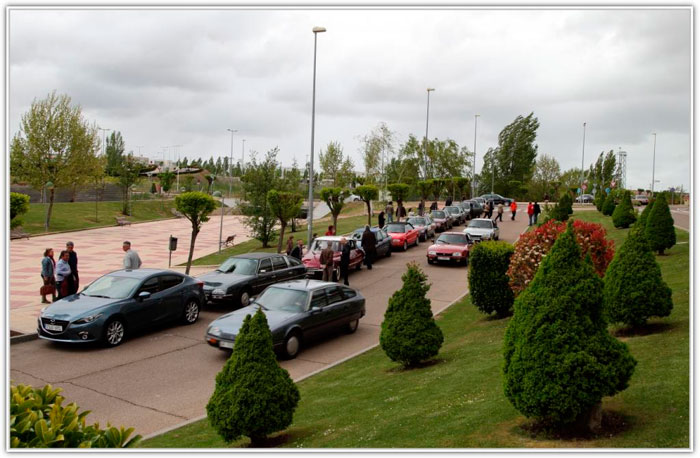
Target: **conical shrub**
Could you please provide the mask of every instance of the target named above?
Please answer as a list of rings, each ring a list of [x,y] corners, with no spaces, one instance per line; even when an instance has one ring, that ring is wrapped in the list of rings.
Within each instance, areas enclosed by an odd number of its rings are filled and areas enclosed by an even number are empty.
[[[475,245],[469,255],[469,268],[468,277],[469,289],[472,299],[472,303],[482,312],[488,314],[496,312],[498,316],[505,316],[511,311],[515,295],[509,286],[509,278],[507,273],[514,248],[509,242],[487,241]]]
[[[611,216],[613,213],[616,205],[615,202],[613,195],[615,193],[612,192],[608,193],[604,201],[602,208],[602,213],[607,216]]]
[[[622,246],[616,253],[606,272],[603,292],[605,313],[609,321],[634,326],[642,325],[652,316],[663,317],[669,315],[673,306],[671,296],[672,292],[662,278],[660,268],[642,231],[637,228],[633,228],[629,232],[627,238]]]
[[[650,211],[646,223],[646,229],[645,234],[650,244],[652,250],[656,251],[660,254],[664,254],[664,250],[669,249],[676,244],[676,237],[673,219],[665,197],[662,193],[656,199],[652,209]]]
[[[380,340],[380,345],[389,358],[406,366],[414,365],[437,355],[443,342],[443,333],[434,320],[429,299],[425,296],[430,287],[427,283],[427,279],[416,263],[409,263],[406,272],[402,275],[403,286],[393,294],[389,301],[381,327]]]
[[[233,353],[216,378],[215,390],[206,407],[208,417],[211,425],[225,441],[230,442],[236,440],[242,436],[248,436],[254,446],[263,441],[268,434],[285,429],[292,421],[292,416],[300,397],[299,391],[286,370],[280,367],[273,351],[272,336],[264,313],[259,309],[253,316],[247,315],[235,342]]]
[[[598,190],[594,198],[594,203],[596,207],[599,212],[603,212],[602,211],[606,196],[605,192],[601,190]]]
[[[627,228],[636,221],[636,212],[632,204],[630,191],[625,191],[619,204],[615,208],[612,214],[613,225],[617,228]]]
[[[504,389],[506,397],[524,415],[554,426],[565,425],[586,418],[604,396],[611,396],[627,387],[636,362],[629,353],[627,346],[610,335],[603,314],[602,281],[595,273],[589,259],[582,260],[578,246],[575,241],[571,222],[567,230],[560,236],[540,266],[534,279],[528,288],[519,295],[514,304],[514,315],[507,328],[504,344]]]
[[[649,202],[639,216],[635,225],[640,228],[645,232],[646,230],[646,223],[648,219],[648,216],[652,209],[654,204],[655,200],[650,200]]]

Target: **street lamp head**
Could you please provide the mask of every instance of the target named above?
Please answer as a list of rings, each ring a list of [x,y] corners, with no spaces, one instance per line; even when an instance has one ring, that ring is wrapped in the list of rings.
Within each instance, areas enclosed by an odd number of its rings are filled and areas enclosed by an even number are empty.
[[[236,133],[237,131],[238,130],[233,130],[229,128],[226,130],[229,131],[233,133]]]
[[[315,26],[317,27],[313,27],[312,32],[316,34],[317,33],[321,33],[326,32],[326,28],[325,27]]]
[[[427,88],[427,92],[435,91],[435,88]]]

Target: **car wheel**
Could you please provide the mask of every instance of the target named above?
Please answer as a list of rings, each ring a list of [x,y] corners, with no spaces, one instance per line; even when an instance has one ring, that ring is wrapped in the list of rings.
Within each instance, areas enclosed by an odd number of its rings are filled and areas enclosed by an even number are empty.
[[[428,265],[429,264],[433,264],[433,260],[429,258],[427,258]]]
[[[427,232],[425,235],[421,234],[420,236],[419,234],[419,240],[422,242],[426,240],[427,238]]]
[[[122,319],[116,318],[108,321],[104,328],[103,333],[103,339],[105,344],[110,347],[114,347],[122,343],[124,339],[126,333],[126,329]]]
[[[289,334],[285,339],[282,350],[285,358],[292,359],[296,357],[300,349],[301,345],[301,335],[296,331]]]
[[[356,319],[346,324],[346,332],[350,334],[354,333],[357,329],[359,325],[359,319]]]
[[[390,257],[392,253],[392,249],[391,246],[390,246],[387,251],[386,256],[386,257]]]
[[[497,234],[495,237],[494,235],[494,240],[498,241],[499,240],[499,236]]]
[[[419,244],[419,239],[417,236],[414,243],[414,247],[415,246],[417,247]]]
[[[240,293],[239,298],[239,304],[241,307],[245,307],[249,305],[250,301],[250,291],[246,289],[245,289]]]
[[[200,311],[200,307],[197,301],[192,298],[186,305],[184,310],[183,319],[184,324],[193,324],[197,321]]]
[[[408,245],[406,241],[404,241],[403,247],[403,251],[407,251],[408,247]]]

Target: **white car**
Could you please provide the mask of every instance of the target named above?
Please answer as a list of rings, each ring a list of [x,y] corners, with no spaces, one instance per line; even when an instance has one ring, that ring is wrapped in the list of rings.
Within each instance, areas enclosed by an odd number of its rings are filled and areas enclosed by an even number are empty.
[[[468,225],[463,231],[463,233],[467,234],[472,241],[487,240],[499,240],[499,229],[493,220],[486,218],[475,218],[470,221]]]

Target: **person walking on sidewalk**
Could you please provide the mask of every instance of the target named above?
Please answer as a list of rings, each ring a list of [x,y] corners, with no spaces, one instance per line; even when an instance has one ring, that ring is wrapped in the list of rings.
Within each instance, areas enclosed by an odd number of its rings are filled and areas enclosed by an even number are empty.
[[[57,298],[60,299],[69,295],[70,294],[72,279],[71,271],[69,263],[69,252],[63,249],[60,254],[59,260],[56,266],[56,285],[58,292]]]
[[[340,276],[341,276],[345,285],[349,286],[348,276],[349,274],[349,269],[351,250],[350,246],[347,242],[347,240],[344,236],[340,241],[341,245],[340,272]],[[340,281],[340,278],[337,280]]]
[[[71,268],[72,281],[71,282],[71,289],[69,294],[73,294],[77,292],[79,288],[78,262],[77,254],[74,250],[74,245],[72,241],[66,242],[66,249],[69,253],[69,264]]]
[[[510,209],[512,213],[512,215],[511,220],[514,221],[515,219],[516,214],[517,210],[517,203],[513,200],[510,205]]]
[[[394,210],[393,206],[392,201],[389,201],[385,209],[386,218],[389,223],[393,222],[393,218]]]
[[[504,207],[502,203],[499,203],[497,207],[497,217],[493,220],[499,220],[500,222],[504,221],[502,219],[503,215]]]
[[[332,281],[333,273],[333,264],[334,252],[331,246],[331,242],[322,242],[325,243],[324,248],[321,252],[319,259],[320,266],[323,270],[322,271],[322,281]]]
[[[131,245],[130,241],[123,241],[123,250],[125,254],[123,262],[123,269],[131,269],[131,270],[140,268],[142,264],[141,260],[137,252],[131,249]]]
[[[541,213],[541,209],[538,203],[536,202],[535,201],[533,208],[533,215],[534,221],[533,219],[533,224],[537,224],[537,220],[540,213]]]
[[[54,253],[52,248],[47,248],[44,253],[44,256],[42,260],[42,267],[41,276],[43,281],[43,285],[40,291],[42,299],[42,303],[50,303],[46,298],[47,293],[52,295],[52,301],[56,301],[56,284],[55,271],[56,264],[54,258]]]
[[[534,206],[532,202],[529,202],[527,208],[527,212],[529,220],[528,225],[528,226],[532,226],[534,223],[534,216],[533,218],[534,212]]]

